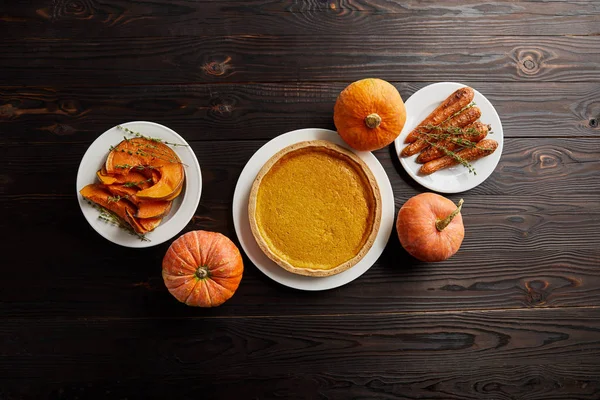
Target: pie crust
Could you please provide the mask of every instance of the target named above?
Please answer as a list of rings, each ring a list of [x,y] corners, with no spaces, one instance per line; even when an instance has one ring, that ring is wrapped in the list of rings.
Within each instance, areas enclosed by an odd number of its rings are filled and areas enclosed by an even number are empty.
[[[267,161],[259,172],[251,188],[248,207],[251,230],[261,250],[272,260],[287,271],[304,276],[322,277],[338,274],[356,265],[366,254],[372,246],[378,232],[381,220],[381,197],[378,185],[368,166],[351,151],[325,140],[314,140],[297,143],[282,149]]]

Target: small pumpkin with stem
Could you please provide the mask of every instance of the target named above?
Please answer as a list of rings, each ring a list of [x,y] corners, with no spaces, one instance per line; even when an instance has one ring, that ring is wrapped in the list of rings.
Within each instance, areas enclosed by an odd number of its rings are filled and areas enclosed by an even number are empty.
[[[394,141],[400,133],[406,121],[406,111],[404,103],[397,89],[387,81],[374,78],[367,78],[352,83],[341,92],[336,101],[334,108],[334,123],[339,134],[346,143],[356,150],[365,151],[372,151],[385,147]]]
[[[243,274],[243,262],[239,250],[230,239],[219,233],[198,230],[189,232],[181,236],[172,243],[164,257],[162,265],[162,276],[168,290],[175,298],[186,305],[202,307],[212,307],[219,306],[232,297],[239,285]]]
[[[440,195],[433,193],[422,193],[411,198],[403,205],[398,214],[396,225],[399,239],[405,250],[414,257],[424,262],[434,262],[446,260],[456,253],[460,247],[464,238],[464,227],[461,212],[463,200],[461,198],[457,206],[450,200]]]

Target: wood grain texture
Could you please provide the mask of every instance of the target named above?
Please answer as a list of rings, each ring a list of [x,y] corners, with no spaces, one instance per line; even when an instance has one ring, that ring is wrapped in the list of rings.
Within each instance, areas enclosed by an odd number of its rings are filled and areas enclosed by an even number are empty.
[[[115,317],[253,315],[303,315],[315,313],[345,313],[450,310],[580,306],[598,306],[600,302],[600,278],[597,267],[600,263],[599,241],[592,227],[582,230],[592,236],[589,242],[579,245],[580,238],[568,239],[574,232],[559,227],[574,214],[555,211],[560,207],[536,203],[546,210],[533,215],[515,214],[506,203],[514,203],[514,199],[499,201],[494,214],[476,212],[489,204],[489,199],[470,199],[471,208],[465,208],[466,238],[458,254],[442,264],[425,264],[415,261],[402,250],[394,232],[383,255],[371,269],[357,280],[343,287],[328,292],[308,293],[285,288],[265,277],[246,257],[244,277],[238,291],[232,299],[217,309],[199,310],[181,305],[165,290],[160,273],[160,264],[169,243],[141,251],[121,248],[103,239],[90,228],[74,207],[75,198],[68,200],[21,201],[20,211],[30,216],[19,220],[34,222],[19,230],[19,234],[4,241],[7,265],[19,265],[19,259],[7,250],[20,246],[20,237],[46,237],[45,241],[36,246],[36,253],[27,256],[27,269],[12,269],[4,274],[2,282],[3,301],[0,305],[0,316],[36,319],[51,316],[92,317],[96,316]],[[238,242],[232,227],[229,207],[210,204],[201,206],[193,220],[184,230],[205,229],[222,232]],[[31,209],[42,208],[60,217],[33,219]],[[589,213],[597,221],[600,207],[596,204]],[[7,216],[20,210],[6,207]],[[31,276],[42,277],[32,281]],[[57,252],[57,248],[70,250]]]
[[[191,141],[249,139],[269,139],[285,132],[304,127],[317,127],[335,129],[332,114],[336,98],[348,83],[302,83],[172,85],[73,88],[7,87],[0,88],[0,142],[38,141],[67,143],[78,142],[90,142],[107,129],[123,122],[135,120],[150,120],[167,125]],[[496,83],[467,81],[462,83],[473,86],[492,102],[500,116],[506,137],[600,137],[600,83]],[[393,82],[406,101],[415,91],[434,82],[416,83]]]
[[[366,74],[390,81],[416,82],[431,81],[515,82],[543,81],[566,82],[598,82],[600,78],[600,36],[573,36],[559,37],[537,36],[506,36],[500,37],[455,35],[417,36],[387,35],[384,45],[379,36],[364,36],[357,40],[354,35],[335,35],[325,39],[317,34],[303,37],[260,35],[254,35],[111,38],[18,39],[0,42],[0,69],[4,71],[0,76],[0,85],[54,85],[59,82],[85,86],[167,83],[318,81],[351,81],[364,78]]]
[[[417,311],[531,307],[600,306],[600,276],[596,268],[600,263],[600,237],[597,233],[597,222],[600,217],[600,193],[596,184],[600,161],[600,149],[595,138],[554,139],[542,138],[506,139],[504,153],[496,172],[482,185],[466,193],[448,197],[455,201],[466,198],[463,213],[467,235],[459,253],[448,261],[438,264],[422,264],[409,257],[400,247],[394,232],[382,257],[365,275],[348,286],[327,293],[309,294],[283,288],[263,275],[245,258],[247,268],[239,291],[229,303],[205,315],[258,315],[305,314],[324,309],[335,312]],[[0,285],[6,300],[0,307],[0,315],[38,317],[42,315],[101,316],[182,316],[195,315],[196,311],[177,304],[166,291],[160,276],[160,262],[169,243],[141,251],[121,248],[104,240],[91,229],[78,211],[73,184],[78,164],[88,144],[37,143],[3,146],[1,157],[5,162],[0,188],[0,204],[5,211],[0,229],[20,233],[2,242],[9,265],[19,263],[19,254],[8,250],[19,245],[22,237],[44,237],[36,253],[29,256],[30,268],[10,270]],[[231,213],[231,201],[238,176],[246,162],[265,141],[198,141],[191,144],[202,165],[204,182],[201,204],[186,230],[203,229],[218,231],[236,240]],[[397,211],[408,198],[423,191],[401,169],[390,149],[376,152],[392,183]],[[18,284],[32,274],[45,277],[24,287]],[[85,309],[76,305],[79,298],[87,298]],[[65,246],[76,250],[65,253],[54,250]]]
[[[375,315],[256,318],[186,318],[126,320],[114,319],[41,319],[37,321],[5,319],[0,329],[2,352],[0,381],[6,398],[29,398],[166,397],[191,398],[200,393],[207,398],[344,398],[351,393],[353,397],[387,399],[536,399],[540,400],[595,399],[600,391],[599,358],[600,312],[597,308],[583,309]]]
[[[600,162],[600,146],[596,138],[551,139],[547,138],[505,138],[504,148],[499,165],[483,184],[465,193],[471,195],[529,197],[566,201],[568,196],[597,194],[599,189],[595,184]],[[17,199],[25,199],[30,195],[72,195],[78,166],[89,145],[81,143],[39,143],[7,144],[0,149],[0,155],[7,163],[0,175],[0,191],[6,201]],[[230,204],[238,177],[248,160],[267,141],[261,140],[239,140],[235,141],[206,141],[190,142],[203,171],[204,186],[202,200]],[[393,146],[374,152],[382,164],[389,178],[397,200],[424,190],[406,174],[397,157]],[[35,175],[30,173],[31,168],[37,171]]]
[[[167,3],[157,2],[113,0],[60,0],[54,1],[39,0],[35,1],[14,1],[0,16],[2,36],[17,39],[25,32],[28,37],[138,37],[141,31],[153,36],[194,35],[233,35],[262,33],[267,25],[271,35],[290,35],[301,36],[316,32],[323,36],[332,36],[341,34],[382,35],[396,34],[409,35],[456,34],[458,26],[463,33],[478,35],[584,35],[597,34],[600,6],[594,1],[551,2],[547,1],[507,1],[456,0],[436,2],[372,0],[352,1],[333,0],[329,1],[275,1],[269,0],[247,1],[202,1],[174,0]]]
[[[600,169],[600,1],[449,0],[441,2],[382,0],[14,0],[0,6],[0,205],[2,209],[0,251],[0,399],[168,399],[293,399],[594,400],[600,398],[600,191],[598,176]],[[449,199],[464,198],[465,240],[458,254],[443,263],[419,263],[402,250],[394,230],[380,259],[361,278],[334,290],[313,293],[288,289],[269,279],[244,255],[245,273],[234,298],[215,310],[191,308],[178,303],[167,291],[161,277],[161,261],[170,242],[146,249],[122,248],[100,237],[80,214],[74,184],[79,162],[91,142],[106,129],[129,120],[150,120],[170,126],[188,140],[200,160],[204,182],[201,203],[184,231],[203,229],[221,232],[237,242],[230,203],[241,168],[260,146],[283,132],[305,127],[333,128],[332,111],[336,96],[348,83],[370,75],[392,81],[405,99],[427,83],[458,81],[480,90],[497,108],[504,126],[505,146],[499,166],[483,185]],[[426,191],[405,174],[392,147],[374,152],[391,180],[397,211],[410,196]]]

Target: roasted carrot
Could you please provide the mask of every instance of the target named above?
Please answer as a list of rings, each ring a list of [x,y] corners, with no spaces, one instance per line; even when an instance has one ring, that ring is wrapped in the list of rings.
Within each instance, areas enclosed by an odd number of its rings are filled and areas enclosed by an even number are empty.
[[[469,104],[473,100],[474,92],[472,88],[468,87],[464,87],[457,90],[448,97],[415,128],[407,136],[404,143],[411,143],[417,140],[421,132],[429,132],[424,127],[429,125],[436,126],[444,122]]]
[[[479,120],[461,130],[465,133],[459,134],[454,134],[450,137],[444,140],[437,142],[438,145],[450,151],[454,150],[461,147],[460,141],[465,140],[471,142],[476,143],[484,139],[487,135],[490,129],[490,126],[482,123]],[[416,162],[423,164],[441,157],[445,155],[444,151],[440,148],[435,146],[430,146],[421,152],[421,154],[417,157]]]
[[[461,150],[456,153],[457,157],[466,161],[473,161],[493,153],[499,144],[493,139],[485,139],[477,143],[476,147],[471,147]],[[421,166],[419,173],[424,175],[428,175],[437,171],[459,164],[459,161],[453,156],[448,155],[428,162]]]
[[[474,106],[455,116],[440,125],[438,129],[434,129],[434,133],[443,133],[443,128],[453,127],[462,128],[476,121],[481,116],[481,112],[478,107]],[[434,138],[430,137],[432,133],[425,133],[414,142],[406,146],[401,152],[401,156],[406,157],[414,155],[427,148],[430,142],[437,142]]]

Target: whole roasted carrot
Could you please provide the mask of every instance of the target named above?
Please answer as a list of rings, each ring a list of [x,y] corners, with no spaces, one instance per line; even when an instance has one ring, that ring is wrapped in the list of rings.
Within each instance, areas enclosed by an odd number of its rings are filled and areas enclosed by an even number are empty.
[[[415,128],[407,136],[404,143],[411,143],[417,140],[417,139],[422,132],[426,132],[430,131],[423,127],[430,125],[436,126],[444,122],[469,104],[473,100],[474,92],[472,88],[468,87],[464,87],[457,90],[448,97]]]
[[[461,113],[451,118],[439,126],[439,129],[435,129],[436,133],[440,129],[451,127],[463,128],[479,119],[481,115],[481,110],[476,106],[467,109]],[[436,142],[436,139],[430,137],[430,133],[425,133],[414,142],[406,146],[401,152],[401,156],[406,157],[414,155],[427,148],[430,142]]]
[[[493,153],[499,144],[493,139],[485,139],[477,143],[475,147],[466,148],[457,152],[455,157],[448,155],[428,162],[421,166],[419,173],[424,175],[428,175],[440,170],[446,168],[459,164],[461,160],[468,162],[469,161],[473,161]]]
[[[431,146],[422,151],[416,159],[416,162],[423,164],[441,157],[445,155],[445,153],[440,147],[444,148],[447,150],[452,151],[463,146],[461,146],[460,142],[465,140],[471,142],[476,143],[484,139],[487,135],[490,129],[489,125],[484,124],[479,121],[475,121],[475,122],[467,126],[460,131],[465,132],[461,134],[451,134],[453,135],[436,143],[441,147]]]

